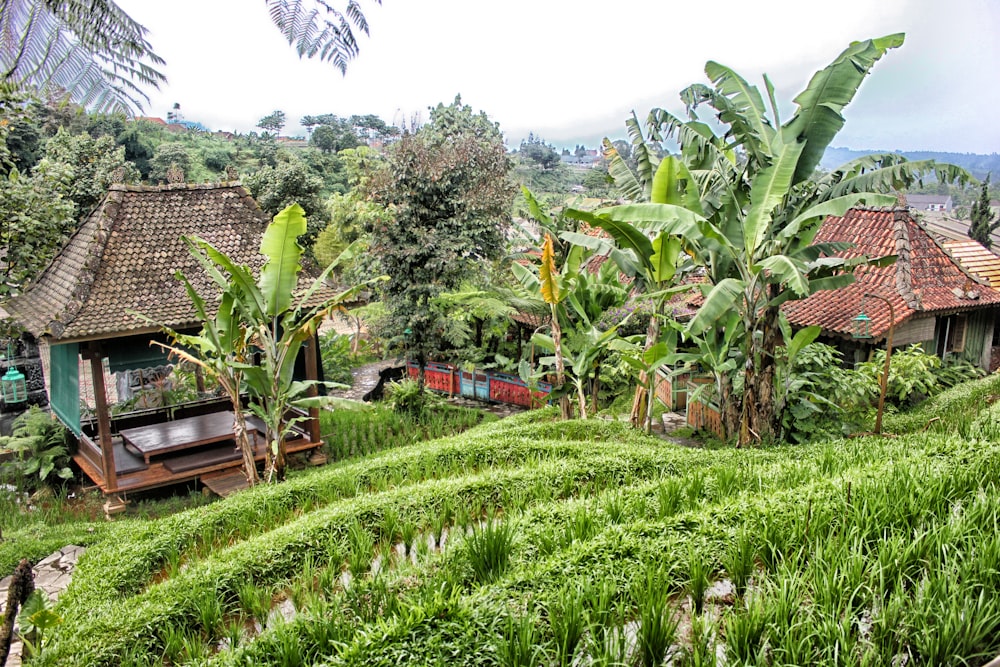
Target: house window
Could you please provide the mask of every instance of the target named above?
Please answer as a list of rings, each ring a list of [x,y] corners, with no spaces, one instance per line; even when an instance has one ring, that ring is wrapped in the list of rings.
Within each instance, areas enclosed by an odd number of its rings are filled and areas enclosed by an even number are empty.
[[[936,342],[936,355],[943,359],[950,353],[961,353],[964,349],[967,326],[967,314],[957,314],[938,319],[935,338]]]

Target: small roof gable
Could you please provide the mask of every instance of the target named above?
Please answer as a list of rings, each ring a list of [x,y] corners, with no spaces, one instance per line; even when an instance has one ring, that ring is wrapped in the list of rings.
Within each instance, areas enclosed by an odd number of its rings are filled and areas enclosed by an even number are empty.
[[[181,270],[203,294],[211,282],[180,237],[198,235],[241,264],[249,266],[256,274],[265,260],[259,253],[260,240],[269,220],[247,191],[237,182],[219,184],[144,186],[114,184],[100,206],[90,215],[41,275],[6,306],[12,316],[36,337],[46,336],[59,342],[127,336],[156,329],[129,313],[131,309],[175,329],[199,326],[194,309],[175,273]]]
[[[827,333],[851,335],[852,320],[861,310],[863,296],[867,291],[891,300],[897,324],[917,314],[967,310],[1000,304],[1000,293],[986,285],[984,281],[963,269],[905,208],[857,208],[849,210],[843,217],[829,217],[822,226],[814,242],[851,242],[854,247],[836,254],[846,258],[864,255],[872,259],[888,255],[897,255],[897,262],[887,267],[859,267],[855,272],[856,282],[840,289],[819,291],[807,298],[787,303],[783,309],[790,322],[797,326],[819,325]],[[879,339],[885,335],[890,325],[889,309],[872,304],[865,312],[871,319],[871,334]]]

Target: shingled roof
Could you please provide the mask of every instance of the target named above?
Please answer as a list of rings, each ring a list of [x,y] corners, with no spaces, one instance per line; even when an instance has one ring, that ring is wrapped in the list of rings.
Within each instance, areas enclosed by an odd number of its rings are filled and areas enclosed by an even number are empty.
[[[907,210],[898,208],[858,208],[849,210],[843,217],[830,217],[823,223],[815,242],[850,242],[855,246],[836,255],[847,258],[863,255],[872,258],[897,254],[897,262],[887,267],[861,267],[855,271],[856,281],[841,289],[820,291],[804,299],[787,303],[783,309],[790,322],[797,326],[819,325],[827,333],[850,335],[853,318],[860,312],[864,293],[874,293],[889,299],[893,305],[897,324],[919,313],[957,312],[979,308],[1000,305],[1000,293],[990,287],[981,279],[963,269]],[[871,333],[876,338],[884,337],[890,325],[889,309],[872,305],[865,312],[871,319]]]
[[[56,341],[112,338],[146,332],[155,329],[128,312],[134,310],[175,329],[199,326],[194,310],[174,272],[182,270],[201,293],[206,293],[209,280],[180,237],[198,235],[240,263],[258,272],[264,261],[258,246],[269,219],[238,181],[220,184],[145,186],[113,184],[107,196],[37,279],[6,305],[12,316],[36,337],[46,336]]]

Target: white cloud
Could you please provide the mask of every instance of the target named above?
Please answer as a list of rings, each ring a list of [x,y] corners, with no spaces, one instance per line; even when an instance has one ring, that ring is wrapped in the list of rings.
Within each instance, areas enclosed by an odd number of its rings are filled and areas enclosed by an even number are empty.
[[[439,0],[363,3],[373,34],[361,40],[361,54],[343,78],[330,64],[299,60],[271,23],[264,4],[258,0],[173,1],[119,0],[122,7],[150,29],[153,46],[167,61],[168,86],[153,92],[150,113],[163,116],[178,101],[187,117],[217,129],[251,130],[259,118],[277,108],[286,111],[290,130],[301,115],[375,113],[390,122],[399,110],[407,115],[462,95],[465,102],[490,114],[514,144],[531,129],[553,143],[567,144],[608,133],[621,135],[625,117],[634,108],[642,118],[652,105],[678,109],[677,93],[690,82],[704,81],[703,65],[710,58],[731,66],[756,84],[766,70],[785,104],[804,86],[810,74],[828,62],[852,40],[906,30],[907,44],[886,56],[849,110],[847,127],[834,143],[841,146],[1000,152],[1000,132],[989,113],[1000,105],[1000,91],[989,82],[1000,60],[996,43],[998,10],[987,0],[955,0],[947,4],[928,0],[841,0],[835,5],[807,0],[718,1],[707,3],[677,3],[648,0],[617,0],[611,3],[588,0],[506,0],[500,3]]]

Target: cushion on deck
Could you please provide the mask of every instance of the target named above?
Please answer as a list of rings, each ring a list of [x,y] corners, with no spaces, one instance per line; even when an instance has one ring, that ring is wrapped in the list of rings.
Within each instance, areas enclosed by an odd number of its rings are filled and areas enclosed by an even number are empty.
[[[143,456],[137,456],[133,453],[125,448],[120,441],[113,444],[113,449],[116,473],[118,476],[146,470],[148,466],[144,461]]]
[[[233,441],[228,441],[179,456],[172,456],[163,459],[163,466],[171,472],[176,473],[184,472],[199,468],[208,467],[241,459],[241,454],[235,447]]]

